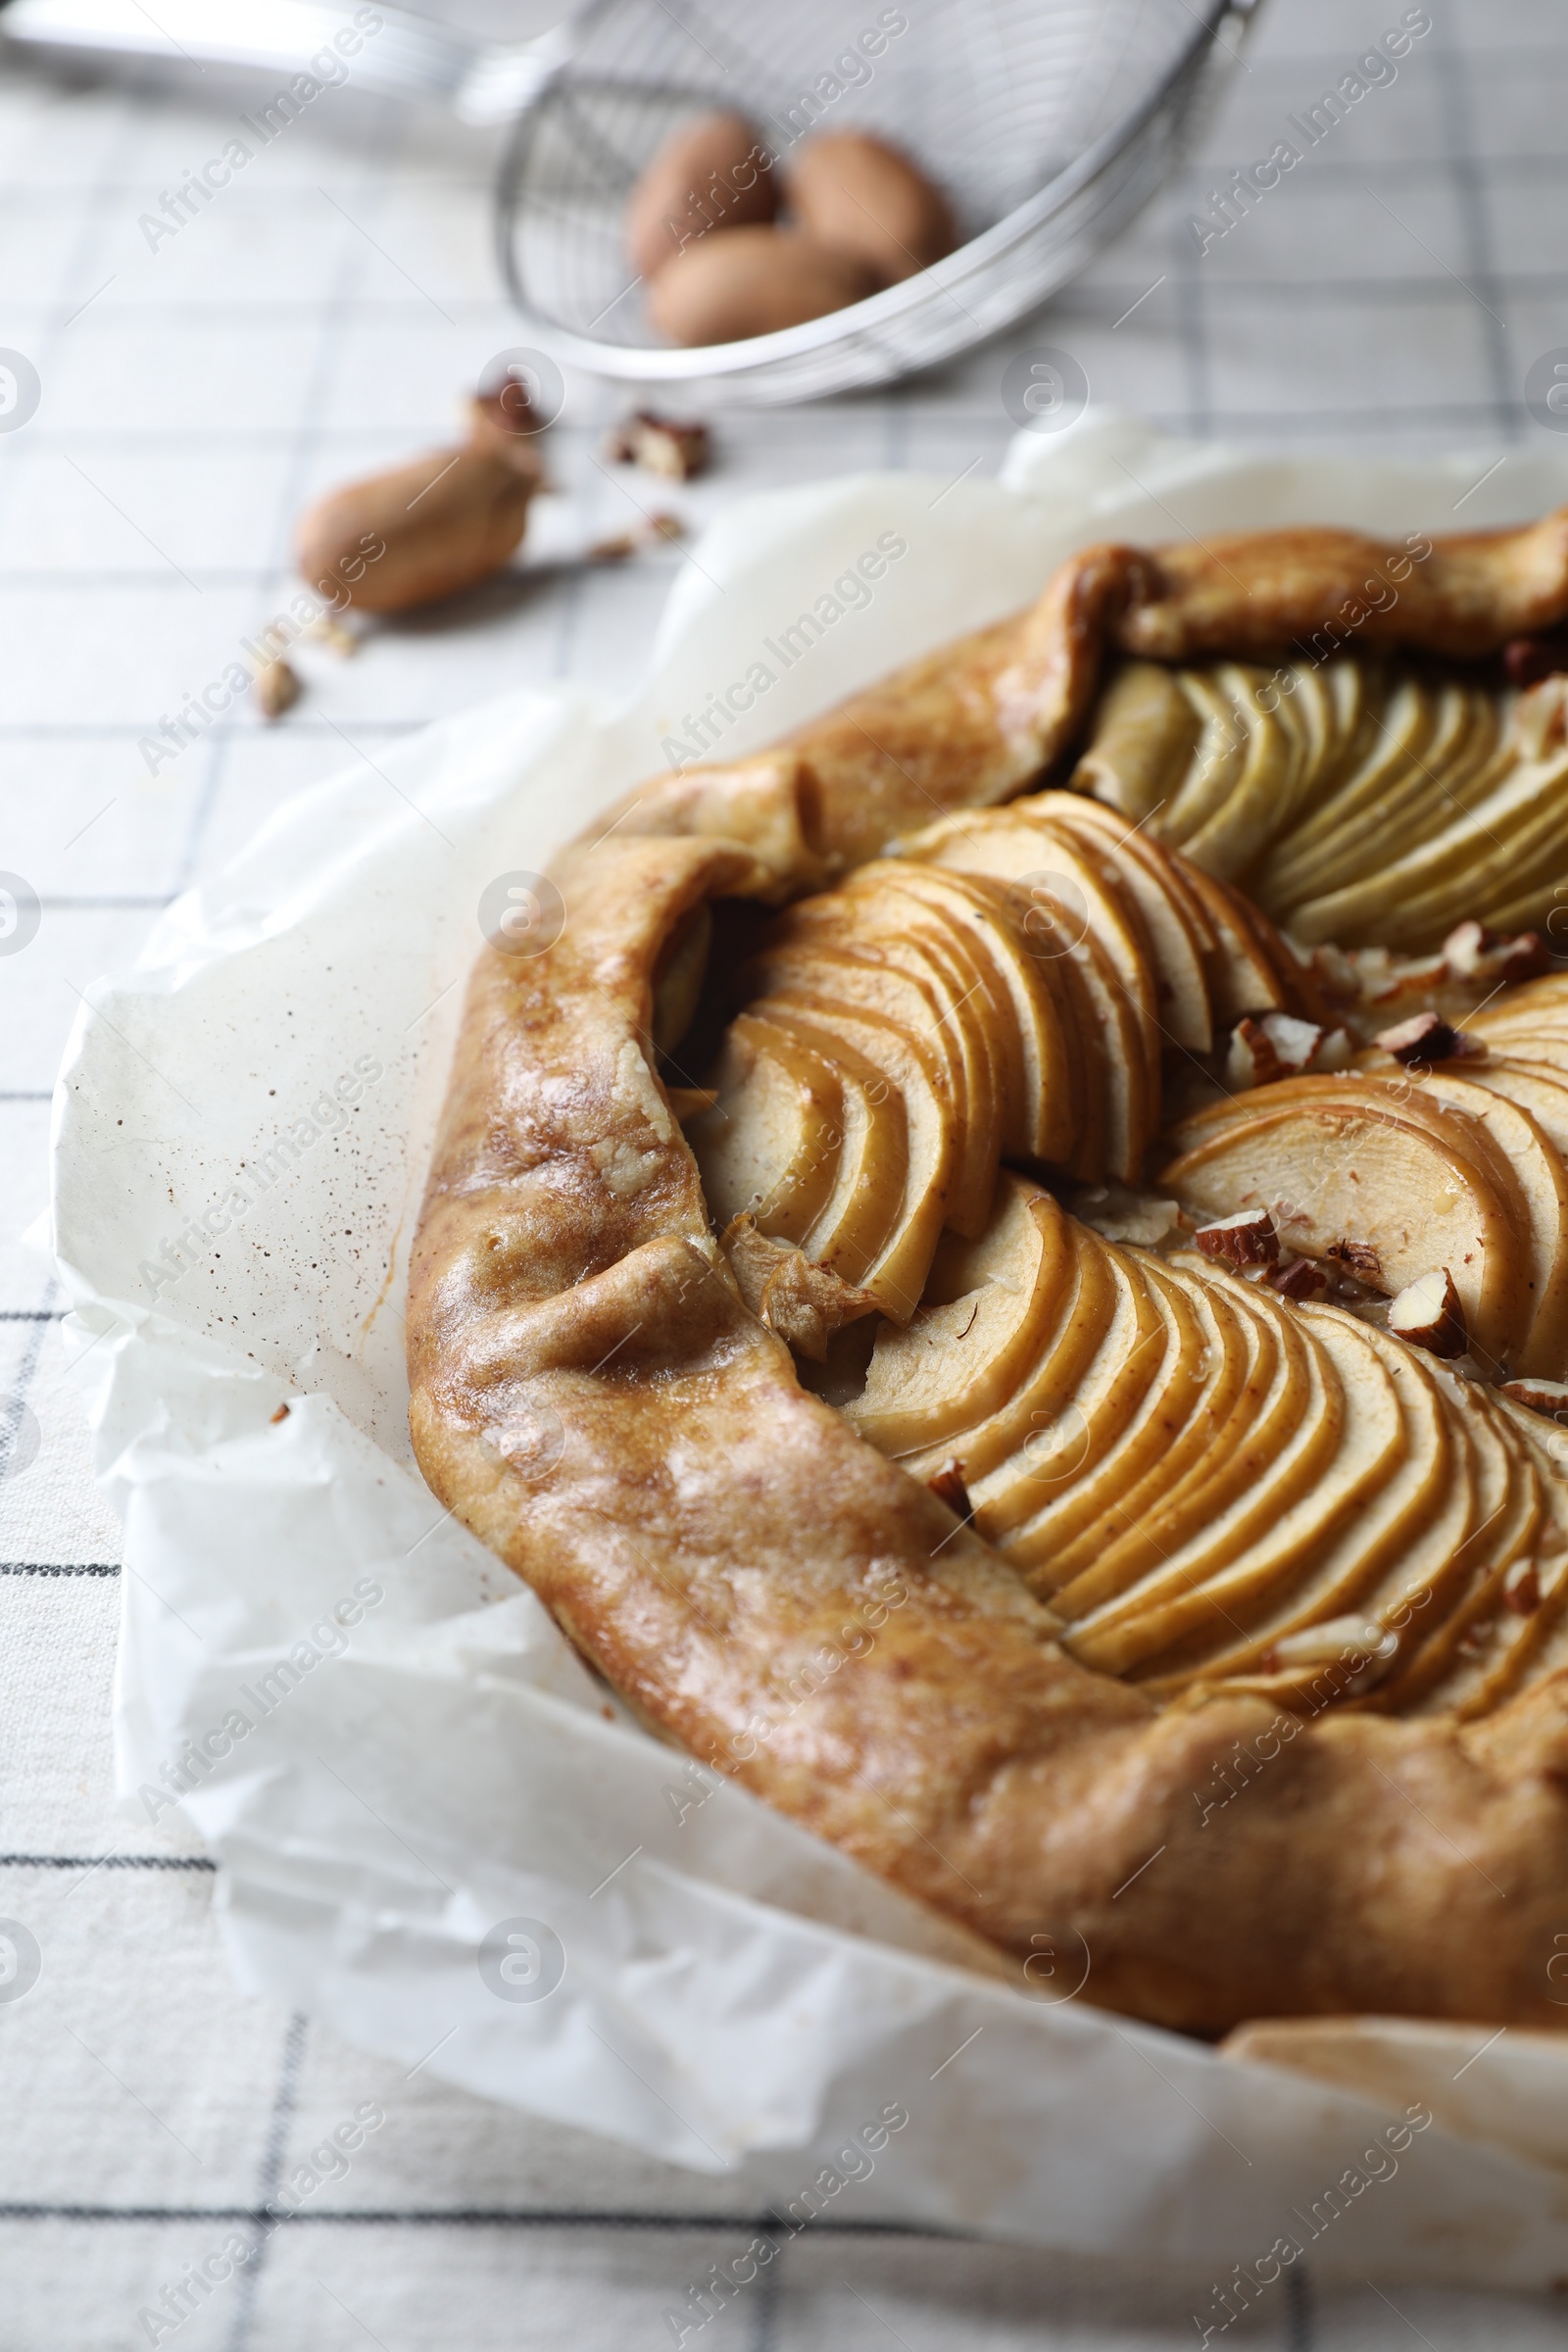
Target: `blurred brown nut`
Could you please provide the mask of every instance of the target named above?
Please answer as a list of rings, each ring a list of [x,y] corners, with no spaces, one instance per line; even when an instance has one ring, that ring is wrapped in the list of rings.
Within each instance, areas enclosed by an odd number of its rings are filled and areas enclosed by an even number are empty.
[[[471,587],[503,567],[522,540],[530,499],[538,485],[538,467],[519,466],[515,457],[472,446],[427,454],[415,462],[329,494],[307,511],[296,528],[296,556],[303,578],[331,604],[378,613],[404,611]]]
[[[270,723],[278,719],[299,700],[303,689],[299,675],[285,660],[277,658],[263,665],[256,673],[253,684],[253,694],[260,715]]]
[[[819,137],[803,148],[789,178],[790,205],[803,229],[870,267],[884,286],[908,277],[950,253],[958,239],[947,197],[898,150],[865,132],[847,130]]]
[[[690,347],[742,340],[790,327],[858,301],[878,289],[876,276],[862,261],[798,232],[754,226],[739,228],[689,246],[663,269],[648,290],[649,315],[657,330],[672,342]]]
[[[543,429],[543,421],[528,402],[524,386],[511,379],[493,393],[475,395],[468,403],[469,446],[504,461],[536,484],[542,484],[543,461],[535,438]]]
[[[771,221],[776,209],[777,193],[771,155],[752,125],[736,113],[713,113],[699,118],[665,142],[635,185],[626,213],[627,254],[640,274],[650,281],[677,255],[712,230]]]

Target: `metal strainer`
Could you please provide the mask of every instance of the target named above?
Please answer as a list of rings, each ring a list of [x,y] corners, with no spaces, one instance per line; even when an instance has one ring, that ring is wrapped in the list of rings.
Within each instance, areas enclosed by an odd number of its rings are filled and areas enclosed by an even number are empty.
[[[520,114],[501,177],[498,217],[502,267],[531,333],[558,360],[605,376],[694,386],[735,399],[779,403],[886,381],[941,360],[1008,325],[1072,276],[1155,191],[1227,66],[1256,0],[912,0],[906,8],[840,0],[596,0],[573,22],[569,49]],[[964,241],[951,256],[912,278],[822,318],[744,341],[680,350],[656,339],[624,246],[624,207],[635,180],[666,138],[693,115],[718,107],[747,115],[787,171],[792,148],[811,132],[864,125],[906,150],[951,197]]]

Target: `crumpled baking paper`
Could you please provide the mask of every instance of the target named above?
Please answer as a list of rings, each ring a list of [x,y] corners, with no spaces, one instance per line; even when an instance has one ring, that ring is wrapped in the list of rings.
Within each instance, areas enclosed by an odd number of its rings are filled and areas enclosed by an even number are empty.
[[[218,1858],[221,1929],[240,1983],[307,2009],[354,2041],[492,2097],[733,2181],[798,2221],[832,2206],[1066,2247],[1197,2259],[1267,2282],[1300,2246],[1317,2268],[1538,2286],[1568,2270],[1568,2174],[1509,2153],[1506,2101],[1472,2100],[1465,2139],[1433,2123],[1396,2145],[1402,2112],[1095,2010],[1092,1953],[1046,1949],[1022,1973],[979,1974],[958,1935],[789,1822],[635,1727],[524,1589],[431,1499],[409,1453],[402,1311],[410,1242],[486,885],[536,868],[612,798],[680,755],[755,749],[891,666],[1025,603],[1074,546],[1323,519],[1398,532],[1522,517],[1568,498],[1568,460],[1551,453],[1396,466],[1274,459],[1161,440],[1128,419],[1094,412],[1062,434],[1019,437],[998,484],[869,474],[743,500],[708,531],[676,582],[642,688],[617,710],[566,689],[514,692],[285,805],[231,865],[168,910],[134,968],[96,985],[71,1039],[55,1101],[53,1238],[101,1479],[125,1522],[123,1619],[116,1700],[121,1798],[138,1823],[180,1810]],[[875,546],[898,551],[863,597],[850,567]],[[792,659],[784,631],[809,611],[822,635]]]

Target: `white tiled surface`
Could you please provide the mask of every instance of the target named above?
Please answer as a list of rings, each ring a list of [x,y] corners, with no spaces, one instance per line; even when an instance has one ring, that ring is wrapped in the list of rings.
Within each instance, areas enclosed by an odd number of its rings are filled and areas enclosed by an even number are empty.
[[[327,98],[174,241],[149,255],[135,218],[180,170],[220,146],[235,100],[68,89],[17,76],[0,85],[0,343],[28,353],[45,385],[38,416],[0,444],[0,854],[46,901],[38,939],[0,966],[0,1390],[24,1394],[42,1438],[36,1462],[0,1488],[0,1912],[30,1927],[46,1960],[37,1987],[0,2014],[0,2352],[103,2352],[149,2341],[137,2310],[247,2220],[308,2146],[368,2097],[389,2119],[352,2168],[177,2330],[182,2352],[294,2352],[294,2347],[614,2352],[671,2342],[662,2312],[750,2233],[718,2186],[413,2080],[234,1991],[218,1953],[203,1859],[112,1814],[107,1716],[119,1584],[119,1530],[88,1481],[80,1414],[60,1377],[51,1284],[16,1240],[43,1200],[48,1090],[78,989],[133,950],[154,908],[238,844],[286,793],[507,682],[567,676],[613,690],[635,672],[681,552],[667,547],[620,571],[585,568],[577,553],[648,503],[679,506],[694,523],[739,490],[870,466],[994,470],[1009,431],[997,387],[1009,353],[1038,339],[1070,348],[1101,397],[1176,427],[1270,444],[1505,448],[1533,435],[1519,393],[1530,361],[1568,336],[1568,23],[1559,0],[1432,0],[1435,30],[1257,212],[1200,261],[1182,223],[1220,169],[1249,160],[1401,12],[1396,0],[1272,0],[1199,165],[1042,321],[912,389],[722,423],[711,479],[668,496],[595,460],[614,398],[578,385],[549,453],[558,485],[519,576],[440,614],[380,633],[352,663],[311,654],[308,700],[273,733],[240,716],[149,778],[136,743],[286,597],[289,520],[316,488],[441,440],[481,363],[516,338],[490,270],[484,145]],[[859,2352],[898,2341],[913,2352],[1142,2352],[1193,2342],[1211,2280],[823,2223],[698,2338],[706,2352]],[[1231,2334],[1263,2345],[1531,2352],[1564,2340],[1568,2304],[1437,2294],[1396,2282],[1317,2289],[1298,2274]]]

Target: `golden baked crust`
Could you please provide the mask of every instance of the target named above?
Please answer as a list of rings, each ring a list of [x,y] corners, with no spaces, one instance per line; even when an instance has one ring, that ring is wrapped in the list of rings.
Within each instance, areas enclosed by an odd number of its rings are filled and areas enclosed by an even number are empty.
[[[991,1547],[800,1383],[789,1352],[747,1306],[713,1236],[694,1158],[671,1113],[651,1038],[660,955],[702,901],[791,899],[947,808],[1005,799],[1070,746],[1088,711],[1106,644],[1176,658],[1298,635],[1371,547],[1348,533],[1294,533],[1210,551],[1092,551],[1063,568],[1031,613],[927,661],[755,760],[664,780],[631,797],[618,823],[556,866],[568,919],[555,946],[532,959],[484,953],[474,973],[414,1256],[409,1320],[413,1443],[432,1491],[539,1592],[572,1639],[654,1728],[1014,1956],[1087,1946],[1090,1999],[1170,2025],[1213,2033],[1250,2016],[1370,2010],[1558,2025],[1547,1975],[1568,1868],[1568,1675],[1551,1676],[1480,1726],[1340,1713],[1303,1721],[1245,1695],[1169,1708],[1068,1656],[1055,1619]],[[1402,641],[1453,654],[1554,623],[1568,605],[1565,524],[1446,543],[1425,564],[1423,596],[1400,601]]]

